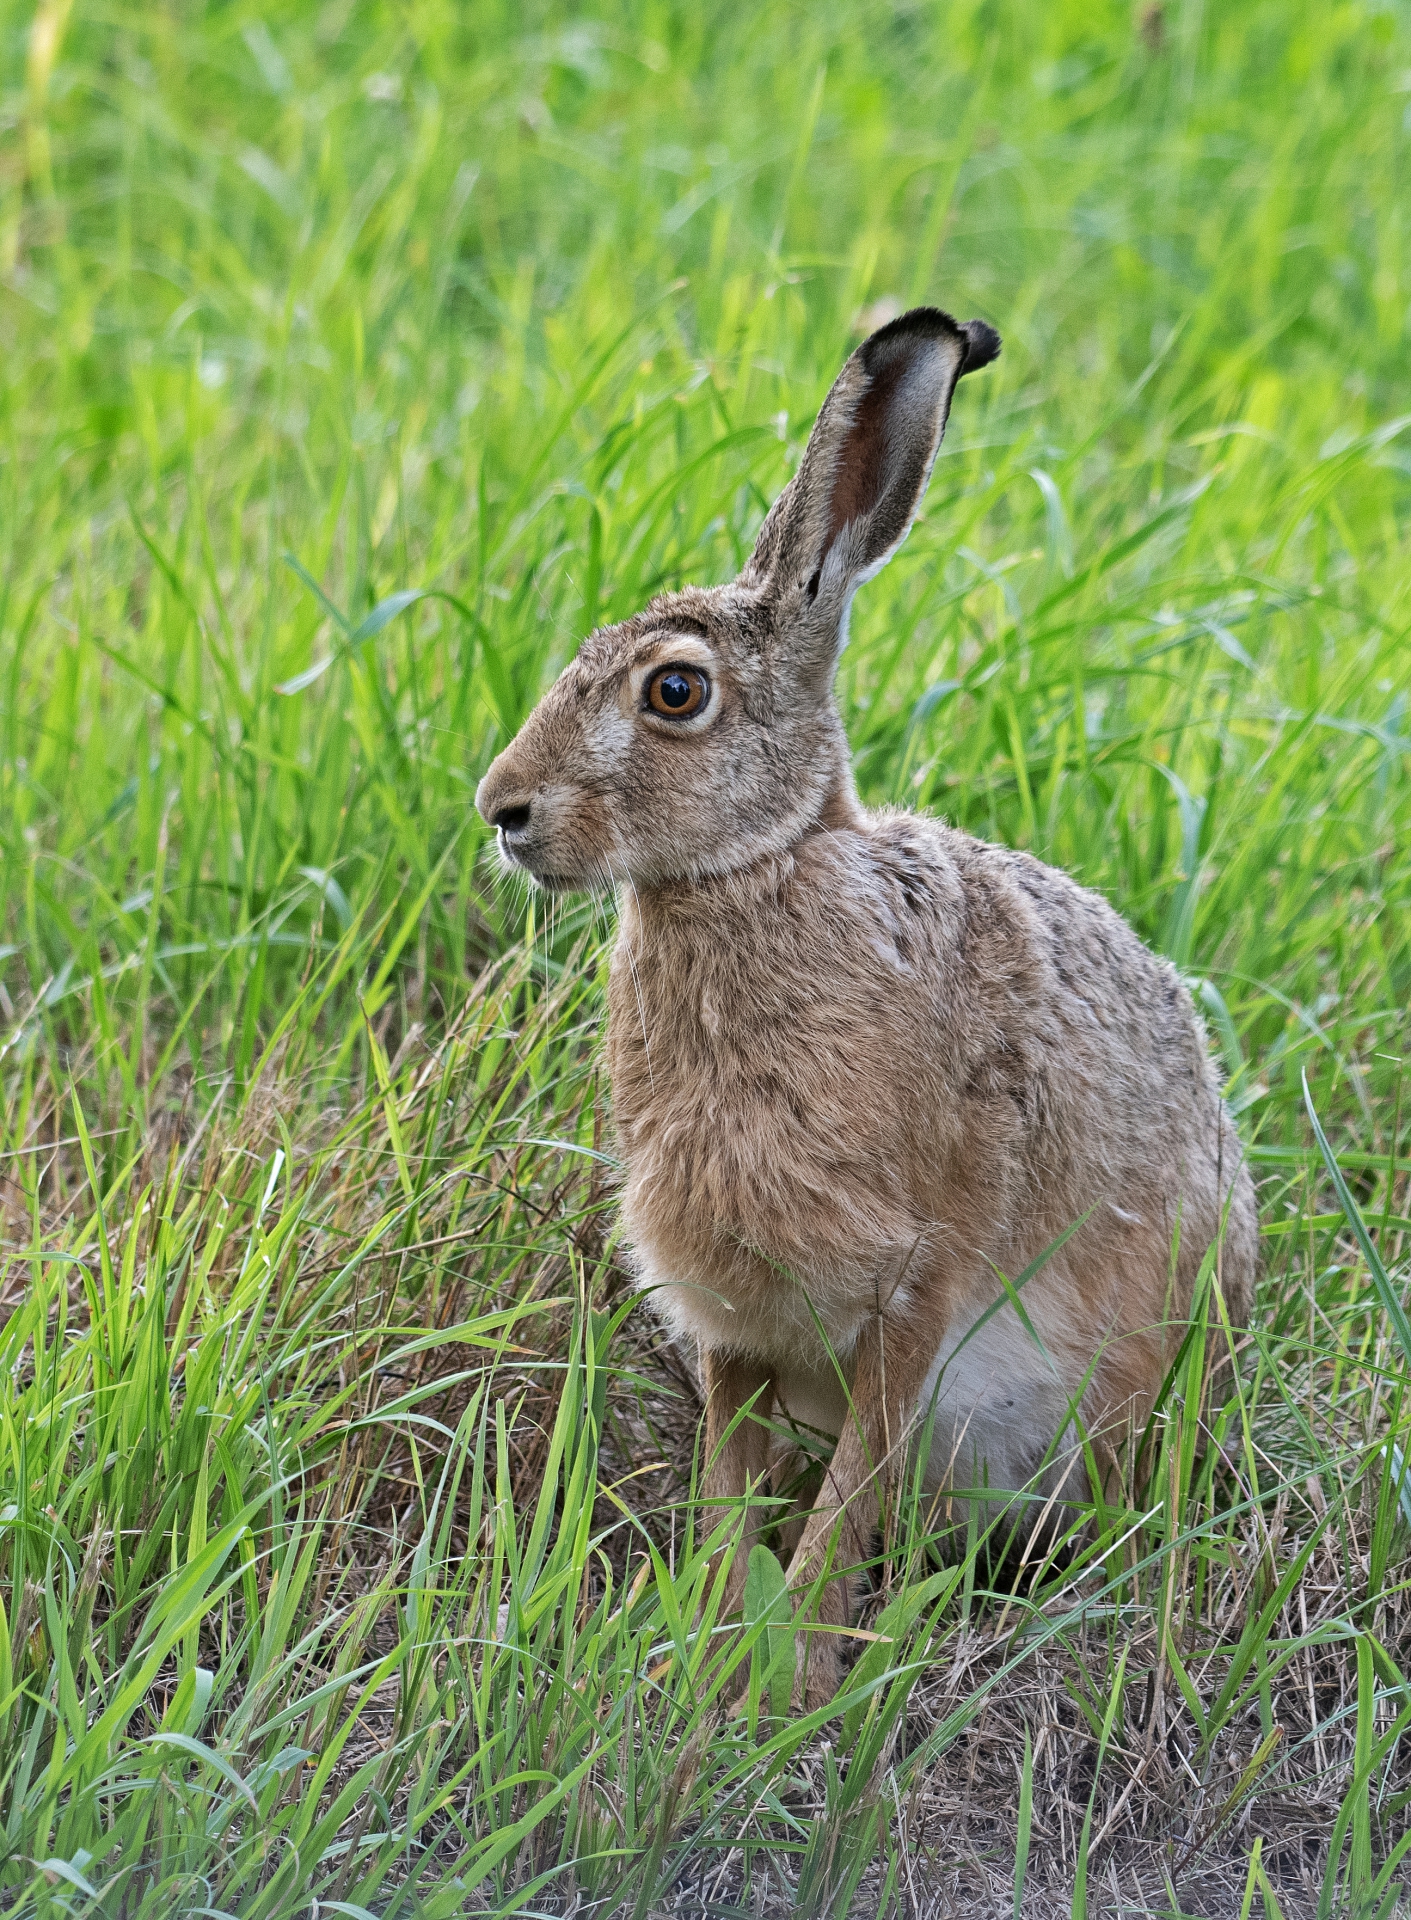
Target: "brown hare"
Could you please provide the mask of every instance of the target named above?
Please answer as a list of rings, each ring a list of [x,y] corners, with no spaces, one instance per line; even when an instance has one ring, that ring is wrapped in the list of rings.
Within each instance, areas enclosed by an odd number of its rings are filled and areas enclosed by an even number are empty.
[[[1236,1325],[1251,1309],[1258,1240],[1254,1192],[1189,993],[1101,898],[1030,856],[980,842],[927,816],[860,806],[832,687],[854,591],[898,549],[922,500],[958,378],[997,357],[994,330],[923,307],[884,325],[851,355],[825,401],[797,473],[767,515],[748,565],[733,584],[664,594],[626,622],[592,634],[482,781],[476,798],[506,861],[549,890],[617,888],[620,924],[610,976],[607,1051],[625,1177],[622,1216],[642,1280],[670,1327],[698,1348],[706,1396],[706,1497],[734,1504],[768,1474],[770,1413],[839,1437],[788,1569],[796,1594],[868,1556],[884,1488],[921,1421],[930,1419],[929,1487],[1057,1490],[1086,1482],[1077,1425],[1108,1465],[1147,1414],[1178,1344],[1201,1260],[1219,1236],[1222,1293]],[[806,1650],[806,1701],[831,1699],[850,1602],[846,1573],[821,1586]],[[1012,1300],[965,1338],[1012,1280],[1081,1221]],[[745,1552],[732,1567],[738,1605]]]

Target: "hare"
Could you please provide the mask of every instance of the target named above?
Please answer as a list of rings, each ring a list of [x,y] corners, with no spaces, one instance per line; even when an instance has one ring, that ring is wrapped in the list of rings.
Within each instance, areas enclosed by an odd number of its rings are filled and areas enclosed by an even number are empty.
[[[797,473],[771,507],[745,570],[733,584],[663,594],[633,618],[591,635],[480,783],[476,799],[506,862],[548,890],[616,888],[620,921],[608,988],[607,1060],[625,1174],[621,1212],[642,1280],[671,1329],[698,1348],[706,1400],[706,1497],[727,1511],[767,1477],[771,1414],[839,1438],[788,1569],[792,1590],[815,1595],[803,1693],[810,1707],[832,1699],[851,1610],[847,1569],[868,1557],[884,1489],[925,1425],[928,1488],[1036,1489],[1041,1500],[1087,1483],[1080,1433],[1109,1468],[1148,1414],[1179,1342],[1202,1258],[1217,1244],[1219,1284],[1235,1325],[1250,1313],[1258,1247],[1254,1189],[1188,991],[1103,899],[1028,855],[983,843],[928,816],[860,806],[832,687],[854,593],[899,547],[923,497],[958,378],[993,361],[1001,344],[990,326],[921,307],[884,325],[851,354],[823,405]],[[1050,1249],[1016,1301],[1004,1288]],[[731,1567],[738,1604],[745,1554]]]

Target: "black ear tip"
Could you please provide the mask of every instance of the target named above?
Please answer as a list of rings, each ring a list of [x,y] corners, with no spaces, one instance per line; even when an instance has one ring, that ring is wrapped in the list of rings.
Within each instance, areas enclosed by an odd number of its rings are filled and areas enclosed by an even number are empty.
[[[997,331],[987,323],[978,319],[972,319],[962,324],[960,330],[966,339],[967,347],[965,362],[961,370],[962,377],[991,364],[1000,354],[1002,345],[1001,338]]]
[[[900,338],[958,339],[964,342],[965,356],[960,372],[962,376],[984,367],[997,358],[1001,350],[1001,336],[987,323],[977,318],[958,324],[950,314],[938,308],[917,307],[898,315],[869,336],[858,350],[859,357],[870,370],[880,349],[885,349]]]

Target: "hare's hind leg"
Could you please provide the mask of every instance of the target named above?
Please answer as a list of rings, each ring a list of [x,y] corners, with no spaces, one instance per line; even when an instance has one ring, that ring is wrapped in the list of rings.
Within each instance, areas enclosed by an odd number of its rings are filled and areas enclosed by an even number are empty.
[[[741,1355],[704,1349],[702,1356],[706,1405],[703,1497],[707,1505],[702,1524],[710,1532],[734,1511],[737,1505],[767,1482],[771,1439],[766,1424],[773,1406],[775,1388],[773,1375],[766,1363]],[[750,1548],[766,1522],[749,1515],[731,1563],[722,1613],[727,1616],[741,1607]],[[721,1547],[716,1553],[712,1581],[729,1548]]]

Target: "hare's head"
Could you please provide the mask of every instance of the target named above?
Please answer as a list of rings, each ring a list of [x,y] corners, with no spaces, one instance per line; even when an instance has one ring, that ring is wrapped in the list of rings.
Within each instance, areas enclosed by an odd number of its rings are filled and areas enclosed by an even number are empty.
[[[749,563],[731,585],[664,594],[626,622],[593,633],[482,780],[475,800],[507,860],[550,889],[592,889],[630,880],[643,886],[730,872],[791,844],[835,809],[850,810],[852,790],[847,748],[831,690],[853,593],[901,545],[924,493],[958,378],[996,358],[1000,339],[989,326],[924,307],[905,314],[870,336],[849,358],[822,407],[798,472],[767,515]]]

